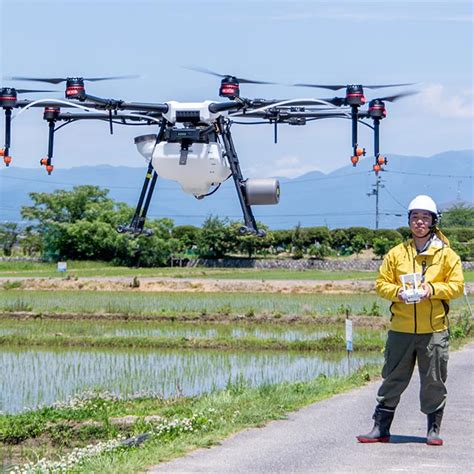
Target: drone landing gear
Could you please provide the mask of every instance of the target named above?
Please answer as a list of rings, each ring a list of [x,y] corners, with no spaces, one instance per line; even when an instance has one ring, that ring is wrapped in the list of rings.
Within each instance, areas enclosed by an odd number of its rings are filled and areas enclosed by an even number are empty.
[[[265,232],[257,229],[257,224],[247,197],[247,193],[245,185],[245,181],[242,175],[238,158],[233,142],[230,130],[230,123],[226,121],[221,117],[217,122],[222,139],[224,148],[229,164],[239,200],[243,214],[245,225],[240,228],[240,232],[243,234],[255,234],[259,236],[265,236]]]
[[[150,161],[147,171],[142,189],[136,209],[130,225],[126,226],[117,226],[117,232],[122,233],[129,233],[137,235],[143,234],[146,236],[154,235],[152,230],[143,230],[144,225],[148,209],[158,176]]]

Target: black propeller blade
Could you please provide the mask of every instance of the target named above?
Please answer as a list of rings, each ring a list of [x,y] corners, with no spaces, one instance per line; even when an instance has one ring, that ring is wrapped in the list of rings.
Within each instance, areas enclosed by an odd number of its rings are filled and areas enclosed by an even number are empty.
[[[59,91],[51,90],[32,89],[19,89],[15,88],[16,92],[19,93],[31,93],[50,92],[57,92]]]
[[[14,76],[14,77],[7,78],[11,80],[28,81],[42,82],[54,84],[59,84],[67,81],[71,78],[44,78],[32,77]],[[80,79],[86,81],[99,81],[110,80],[127,79],[140,77],[137,75],[125,75],[123,76],[96,77],[89,78],[85,77]]]
[[[238,82],[244,84],[244,83],[253,84],[275,84],[274,82],[260,81],[247,79],[228,74],[221,74],[210,70],[205,68],[197,67],[190,67],[184,66],[184,69],[193,70],[191,71],[200,72],[206,74],[211,75],[222,78],[231,77],[235,78]]]
[[[405,97],[418,94],[420,92],[416,91],[409,91],[405,92],[389,96],[378,98],[378,100],[392,102],[394,102],[399,99]]]
[[[348,85],[327,85],[315,84],[299,83],[297,84],[291,84],[296,87],[301,87],[322,88],[336,91],[339,90],[344,89],[348,87]],[[363,88],[374,89],[381,88],[405,86],[413,85],[413,83],[406,83],[402,84],[396,84],[374,85],[362,85]]]

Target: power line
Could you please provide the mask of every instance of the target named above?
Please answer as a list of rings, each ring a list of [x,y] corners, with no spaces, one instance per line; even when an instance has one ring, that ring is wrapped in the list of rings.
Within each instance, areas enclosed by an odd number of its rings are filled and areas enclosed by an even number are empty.
[[[436,177],[449,178],[461,178],[472,179],[474,175],[453,175],[437,174],[425,173],[407,172],[401,171],[387,170],[383,170],[386,172],[394,174],[401,174],[405,175],[422,176]]]
[[[395,198],[395,197],[389,190],[385,185],[384,187],[385,189],[391,198],[405,210],[407,207],[407,206],[403,204]]]

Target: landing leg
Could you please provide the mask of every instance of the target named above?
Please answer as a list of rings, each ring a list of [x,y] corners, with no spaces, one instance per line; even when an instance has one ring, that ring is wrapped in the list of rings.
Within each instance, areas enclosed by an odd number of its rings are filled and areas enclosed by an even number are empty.
[[[122,225],[117,227],[117,231],[120,233],[125,233],[140,234],[142,233],[148,209],[157,179],[157,174],[150,161],[146,174],[142,189],[136,208],[135,212],[130,225]],[[151,231],[147,231],[147,235],[151,235]],[[142,205],[145,200],[145,206]]]
[[[265,235],[264,231],[259,231],[251,207],[248,202],[245,185],[245,181],[242,175],[238,158],[233,142],[230,130],[230,125],[221,116],[217,123],[222,138],[225,151],[229,164],[244,218],[245,226],[241,228],[242,233],[252,233],[260,235]]]

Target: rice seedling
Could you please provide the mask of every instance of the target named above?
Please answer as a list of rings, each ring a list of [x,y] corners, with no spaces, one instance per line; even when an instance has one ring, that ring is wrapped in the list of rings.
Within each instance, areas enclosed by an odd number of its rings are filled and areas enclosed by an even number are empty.
[[[61,400],[65,400],[85,390],[106,390],[116,395],[126,396],[139,391],[153,391],[167,398],[175,396],[179,392],[188,396],[201,394],[226,385],[229,381],[233,382],[243,377],[250,386],[294,380],[309,380],[320,374],[330,375],[347,373],[343,352],[333,354],[261,351],[261,352],[166,350],[59,350],[4,348],[0,353],[0,364],[3,376],[0,381],[0,412],[16,412]],[[369,362],[381,362],[381,353],[360,353],[353,356],[353,368]]]

